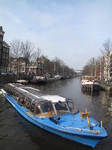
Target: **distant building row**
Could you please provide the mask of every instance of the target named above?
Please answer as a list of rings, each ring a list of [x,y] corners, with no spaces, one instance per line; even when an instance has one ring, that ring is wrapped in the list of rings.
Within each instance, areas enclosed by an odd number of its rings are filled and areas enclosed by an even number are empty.
[[[58,65],[52,63],[50,60],[43,56],[39,58],[34,62],[27,62],[29,61],[22,57],[16,58],[10,57],[10,60],[9,57],[9,51],[10,47],[3,39],[5,31],[4,33],[2,26],[0,26],[0,72],[4,72],[11,71],[15,73],[26,73],[28,74],[33,73],[38,74],[42,74],[42,75],[47,73],[52,75],[53,74],[58,74],[62,73],[65,74],[70,73],[70,69],[69,71],[67,67],[66,69],[58,64]],[[101,60],[94,63],[91,69],[91,75],[95,76],[100,80],[112,80],[112,51],[109,51],[108,53],[101,58]]]
[[[4,41],[3,40],[4,35],[5,31],[4,33],[2,26],[0,26],[0,73],[2,72],[6,72],[11,71],[16,74],[19,73],[31,74],[34,73],[40,75],[50,74],[51,76],[55,74],[61,74],[61,73],[65,74],[69,74],[72,73],[70,72],[75,73],[67,67],[65,66],[61,66],[60,63],[54,63],[50,61],[47,57],[42,56],[39,58],[34,62],[30,62],[25,58],[21,57],[17,58],[9,57],[9,52],[10,46]]]
[[[20,73],[32,74],[32,73],[40,75],[48,73],[51,73],[52,71],[52,69],[54,69],[51,62],[50,61],[50,60],[43,56],[40,58],[36,58],[38,59],[34,62],[28,62],[28,64],[26,59],[22,57],[16,58],[10,57],[9,64],[9,70],[14,72],[15,74]]]
[[[105,55],[98,61],[92,64],[95,64],[93,65],[91,71],[92,69],[91,73],[92,72],[91,74],[94,76],[98,77],[96,78],[103,81],[103,80],[107,81],[105,80],[112,80],[112,51],[110,51]]]
[[[18,72],[25,73],[32,73],[32,72],[36,74],[41,74],[49,71],[50,73],[52,65],[48,59],[44,57],[38,58],[39,59],[35,62],[29,62],[28,64],[26,59],[22,57],[16,58],[10,57],[9,59],[9,54],[10,46],[3,40],[5,31],[4,33],[2,26],[0,26],[0,73],[2,72],[6,72],[11,71],[15,73],[20,73]]]

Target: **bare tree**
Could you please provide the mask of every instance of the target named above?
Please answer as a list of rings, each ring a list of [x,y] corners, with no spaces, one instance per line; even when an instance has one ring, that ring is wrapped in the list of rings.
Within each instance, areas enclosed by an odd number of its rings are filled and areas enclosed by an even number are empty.
[[[103,49],[101,49],[101,51],[103,54],[104,55],[108,53],[112,50],[112,44],[110,40],[111,39],[107,39],[102,45],[103,45]]]
[[[109,75],[110,63],[110,52],[112,49],[112,44],[110,40],[111,39],[107,39],[102,45],[103,45],[103,49],[101,49],[101,51],[103,55],[104,57],[105,55],[105,65],[104,65],[107,77],[107,82],[108,80]]]
[[[10,50],[10,56],[14,57],[15,58],[20,58],[18,57],[22,56],[21,43],[21,41],[17,39],[15,40],[14,40],[9,44],[11,45]]]
[[[88,63],[83,67],[82,75],[86,75],[95,76],[96,75],[95,70],[96,72],[95,68],[96,68],[95,60],[96,59],[93,58],[89,59]]]
[[[43,51],[39,48],[37,48],[37,50],[32,53],[32,58],[34,61],[38,60],[36,59],[41,57],[41,52]]]
[[[31,58],[33,53],[34,47],[33,45],[30,41],[26,40],[25,42],[21,42],[21,48],[23,53],[23,57],[27,59],[28,62]]]
[[[96,76],[95,71],[96,66],[95,62],[95,58],[91,58],[88,63],[89,67],[90,65],[91,76]]]
[[[18,58],[22,56],[21,43],[22,42],[18,39],[14,40],[9,44],[11,45],[10,50],[10,56],[9,69],[11,66],[11,57],[15,59],[17,60],[14,62],[15,69],[16,68],[18,74]]]
[[[55,66],[55,74],[60,74],[61,72],[61,64],[64,64],[62,60],[57,57],[55,57],[55,60],[54,58],[53,62]]]
[[[84,66],[82,71],[82,75],[91,75],[91,68],[89,64],[88,64]]]

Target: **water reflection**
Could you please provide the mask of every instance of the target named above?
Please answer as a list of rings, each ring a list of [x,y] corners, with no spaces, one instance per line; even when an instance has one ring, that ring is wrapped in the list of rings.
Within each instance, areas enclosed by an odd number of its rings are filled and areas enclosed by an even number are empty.
[[[106,109],[106,114],[112,116],[112,93],[110,92],[106,92],[102,91],[100,95],[100,97],[102,105],[103,108]]]

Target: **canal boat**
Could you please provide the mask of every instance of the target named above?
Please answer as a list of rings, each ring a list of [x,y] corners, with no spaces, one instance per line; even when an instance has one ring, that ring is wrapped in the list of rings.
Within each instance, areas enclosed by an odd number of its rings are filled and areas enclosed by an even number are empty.
[[[94,118],[90,117],[90,113],[85,108],[85,112],[81,112],[76,110],[75,109],[74,101],[73,100],[69,98],[65,98],[58,95],[50,95],[44,92],[34,88],[27,86],[14,83],[10,83],[5,85],[3,89],[1,89],[2,92],[5,97],[14,108],[26,119],[36,126],[62,137],[82,144],[93,147],[101,140],[106,137],[107,137],[107,133],[102,124],[102,120],[99,124]]]
[[[50,83],[55,81],[55,78],[48,77],[38,76],[33,76],[33,79],[30,80],[31,83],[42,83],[40,84],[46,83]]]
[[[83,76],[81,81],[81,85],[82,89],[92,91],[99,91],[100,89],[100,83],[96,80],[95,80],[94,76]]]
[[[35,76],[37,75],[33,76],[33,78],[29,81],[32,83],[40,83],[44,81],[45,79],[45,77],[43,76]]]
[[[21,79],[17,80],[16,79],[15,83],[24,84],[24,85],[28,84],[28,80],[24,80]]]

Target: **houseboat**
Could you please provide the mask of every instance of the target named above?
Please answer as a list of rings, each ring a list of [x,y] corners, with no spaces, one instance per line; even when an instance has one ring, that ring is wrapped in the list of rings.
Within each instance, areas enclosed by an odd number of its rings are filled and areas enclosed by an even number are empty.
[[[83,76],[81,81],[81,85],[82,89],[86,90],[95,91],[99,91],[100,89],[100,85],[98,81],[96,80],[94,76]]]
[[[40,84],[46,83],[50,83],[55,81],[56,79],[52,77],[48,77],[40,76],[33,76],[33,79],[30,80],[31,83],[42,83]]]
[[[58,95],[50,95],[39,90],[34,88],[14,83],[12,84],[10,83],[5,85],[3,89],[1,89],[2,92],[5,97],[9,102],[22,116],[33,124],[47,131],[62,137],[88,146],[95,147],[96,144],[101,140],[106,137],[107,137],[107,133],[102,124],[102,122],[98,123],[96,120],[89,116],[89,114],[85,108],[85,112],[81,112],[74,109],[75,108],[73,100],[69,98],[65,98]]]

